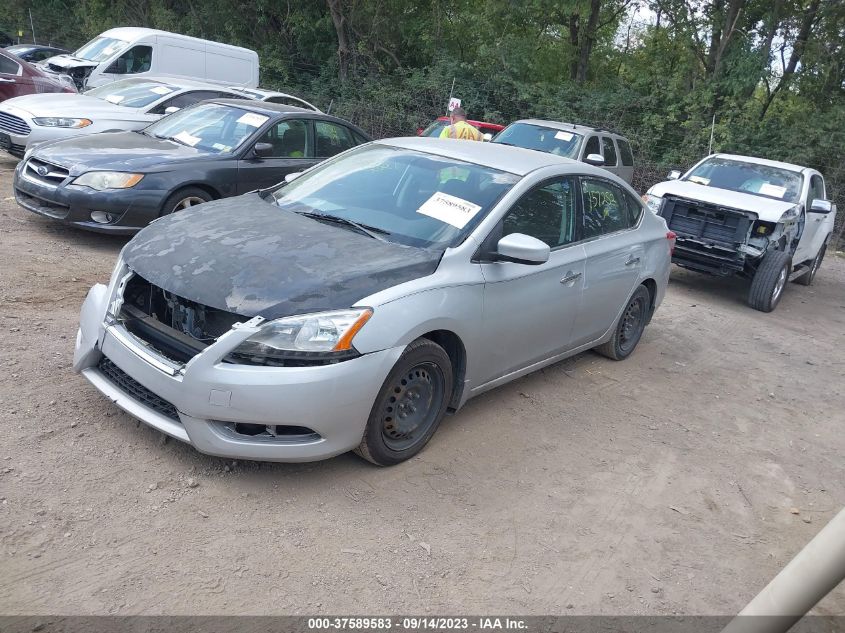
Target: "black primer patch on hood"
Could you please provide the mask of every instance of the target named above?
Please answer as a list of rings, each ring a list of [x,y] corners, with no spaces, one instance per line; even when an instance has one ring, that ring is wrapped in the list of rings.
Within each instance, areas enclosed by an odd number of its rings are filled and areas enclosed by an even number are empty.
[[[181,297],[212,307],[250,317],[259,315],[269,319],[317,311],[348,308],[366,296],[401,283],[432,274],[438,266],[442,252],[379,241],[339,226],[330,225],[280,209],[254,193],[204,204],[156,221],[137,234],[126,246],[123,256],[127,265],[146,280]]]

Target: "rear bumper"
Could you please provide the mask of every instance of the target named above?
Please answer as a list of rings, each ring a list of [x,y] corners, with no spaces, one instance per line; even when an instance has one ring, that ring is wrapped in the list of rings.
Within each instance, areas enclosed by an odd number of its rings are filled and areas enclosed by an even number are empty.
[[[370,353],[349,361],[319,367],[277,368],[248,366],[223,363],[220,359],[258,329],[247,326],[232,329],[173,374],[151,364],[148,351],[117,325],[105,327],[103,321],[109,297],[105,285],[92,288],[83,306],[74,359],[74,368],[102,393],[120,407],[143,422],[208,454],[231,458],[270,461],[309,461],[328,458],[355,448],[360,442],[375,398],[389,372],[403,351],[401,347]],[[236,431],[234,424],[281,425],[311,429],[311,434],[272,437],[243,435]],[[118,368],[124,378],[115,381],[113,371],[105,371],[104,358]],[[154,394],[155,399],[137,395],[146,392]]]

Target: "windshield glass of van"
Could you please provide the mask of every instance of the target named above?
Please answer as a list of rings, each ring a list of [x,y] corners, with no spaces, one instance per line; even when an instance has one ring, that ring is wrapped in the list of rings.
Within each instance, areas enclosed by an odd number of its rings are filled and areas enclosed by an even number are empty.
[[[231,152],[239,146],[269,119],[267,116],[223,104],[208,103],[181,110],[160,120],[145,129],[144,133],[211,153],[219,154]]]
[[[138,79],[126,79],[92,89],[85,92],[86,95],[95,97],[117,105],[133,108],[138,108],[146,106],[178,90],[178,87],[154,81]]]
[[[515,175],[483,166],[416,151],[379,144],[371,144],[354,149],[324,163],[268,194],[268,199],[283,209],[312,217],[324,217],[352,221],[387,240],[413,246],[443,248],[460,243],[497,202],[520,179]]]
[[[101,62],[111,57],[126,46],[127,42],[115,38],[97,37],[76,51],[73,56],[80,59],[96,62]]]
[[[802,183],[802,177],[799,173],[776,167],[717,157],[706,160],[687,175],[684,180],[706,186],[791,202],[799,202]]]
[[[493,139],[494,143],[506,144],[544,152],[568,158],[577,159],[582,136],[570,130],[564,130],[524,123],[514,123],[501,132]]]

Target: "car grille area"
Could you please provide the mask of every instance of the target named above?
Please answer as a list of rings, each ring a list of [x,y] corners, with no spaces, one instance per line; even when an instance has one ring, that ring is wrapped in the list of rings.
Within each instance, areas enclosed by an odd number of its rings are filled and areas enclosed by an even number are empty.
[[[56,164],[50,163],[34,158],[30,158],[25,165],[25,174],[27,178],[49,186],[56,187],[66,180],[69,176],[69,170]]]
[[[135,400],[175,422],[180,423],[179,416],[175,406],[168,401],[158,396],[135,380],[106,357],[104,356],[99,362],[97,367],[101,374],[119,389]]]
[[[25,136],[30,134],[31,129],[24,119],[10,113],[0,111],[0,130],[9,133]]]
[[[666,201],[661,210],[661,214],[667,222],[668,228],[676,233],[679,238],[694,238],[706,243],[739,244],[744,242],[752,223],[752,219],[744,213],[701,203],[667,197]]]

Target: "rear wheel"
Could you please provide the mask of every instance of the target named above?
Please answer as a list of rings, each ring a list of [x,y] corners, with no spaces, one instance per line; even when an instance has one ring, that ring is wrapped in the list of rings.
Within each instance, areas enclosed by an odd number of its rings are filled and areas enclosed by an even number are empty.
[[[795,283],[806,286],[811,285],[820,266],[824,257],[826,250],[826,244],[823,244],[810,266],[809,272],[796,279]]]
[[[175,192],[168,197],[162,207],[162,215],[172,214],[209,201],[214,198],[206,191],[197,187],[186,187]]]
[[[396,363],[384,383],[373,406],[361,443],[355,452],[372,463],[383,466],[397,464],[417,454],[428,442],[436,430],[445,414],[452,392],[452,368],[450,360],[444,349],[428,339],[418,339],[410,344]]]
[[[649,291],[645,286],[640,285],[630,299],[617,324],[611,339],[602,345],[595,348],[596,352],[614,360],[622,360],[626,358],[633,352],[641,337],[648,319],[651,302],[651,296]]]
[[[779,250],[770,250],[764,256],[755,273],[749,290],[748,303],[754,309],[764,312],[771,312],[780,301],[791,271],[791,257],[789,253]]]

